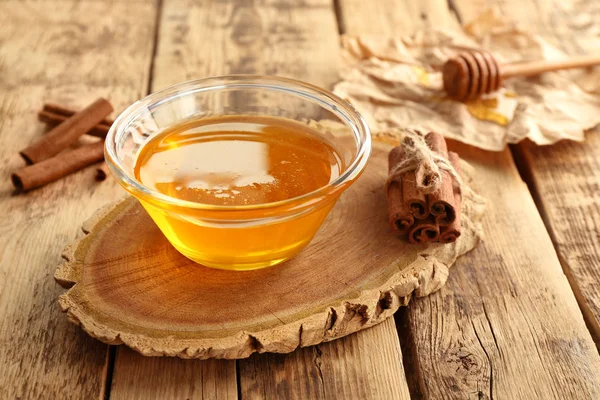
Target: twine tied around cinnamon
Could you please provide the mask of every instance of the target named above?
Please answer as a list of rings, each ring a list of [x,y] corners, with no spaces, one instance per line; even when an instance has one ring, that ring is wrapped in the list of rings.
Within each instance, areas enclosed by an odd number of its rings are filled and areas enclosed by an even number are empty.
[[[415,170],[416,186],[418,190],[425,194],[429,194],[440,189],[442,182],[442,171],[446,171],[452,176],[456,191],[460,193],[462,184],[461,178],[449,160],[443,157],[428,146],[425,139],[425,135],[420,131],[409,129],[403,129],[404,137],[400,145],[404,153],[404,158],[389,171],[389,175],[386,185],[386,190],[392,182],[401,180],[402,173]]]

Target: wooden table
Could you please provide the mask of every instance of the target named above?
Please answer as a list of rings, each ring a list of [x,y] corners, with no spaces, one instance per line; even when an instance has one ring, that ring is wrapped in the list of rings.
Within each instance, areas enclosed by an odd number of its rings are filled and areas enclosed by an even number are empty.
[[[416,300],[383,324],[336,341],[298,350],[288,355],[264,354],[237,361],[221,360],[201,361],[143,357],[125,347],[110,347],[90,338],[61,314],[56,301],[62,290],[51,279],[64,246],[73,240],[79,226],[96,208],[122,196],[122,190],[111,180],[97,185],[91,168],[25,195],[13,196],[8,174],[23,164],[16,153],[42,133],[34,114],[46,100],[79,107],[99,96],[107,96],[119,111],[140,97],[173,83],[204,76],[237,73],[271,74],[294,77],[329,88],[338,79],[339,33],[403,35],[424,27],[455,28],[460,18],[466,21],[495,3],[506,17],[533,29],[570,54],[600,51],[600,3],[596,1],[524,0],[436,0],[349,0],[261,1],[225,0],[214,2],[195,0],[7,0],[0,2],[0,166],[3,178],[0,183],[0,398],[101,398],[122,399],[253,398],[478,398],[600,399],[600,358],[595,342],[600,344],[600,135],[590,132],[585,143],[562,143],[546,147],[519,145],[500,153],[488,153],[454,143],[453,147],[476,167],[483,194],[490,200],[490,210],[485,219],[486,241],[456,264],[445,287],[434,295]],[[585,34],[571,35],[573,27],[583,28]]]

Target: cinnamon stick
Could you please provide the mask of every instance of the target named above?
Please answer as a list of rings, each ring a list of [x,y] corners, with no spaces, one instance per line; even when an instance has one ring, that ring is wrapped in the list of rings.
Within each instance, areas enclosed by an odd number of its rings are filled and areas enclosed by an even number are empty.
[[[100,141],[87,145],[82,146],[76,149],[64,152],[52,158],[47,159],[33,165],[27,166],[12,174],[11,177],[13,184],[18,191],[27,191],[42,186],[103,159],[104,155],[104,141]]]
[[[403,201],[402,183],[395,181],[390,183],[388,190],[388,208],[389,222],[392,230],[402,234],[406,234],[411,226],[414,224],[414,217],[408,213]]]
[[[55,113],[51,111],[41,110],[38,114],[38,119],[43,122],[53,127],[60,124],[68,119],[69,115],[64,115]],[[108,132],[113,121],[105,119],[86,133],[90,135],[101,138],[105,138]],[[70,115],[72,115],[76,112],[73,111]]]
[[[41,161],[49,159],[65,149],[82,135],[89,131],[109,114],[114,110],[107,100],[100,98],[89,106],[73,115],[50,132],[39,139],[30,146],[20,152],[21,156],[29,163],[37,163]]]
[[[388,210],[389,222],[392,230],[401,234],[406,234],[408,230],[414,223],[414,218],[408,211],[408,209],[404,201],[402,181],[394,180],[388,186],[387,196],[388,204]],[[389,155],[389,165],[391,169],[396,163],[396,155],[392,155],[394,149]]]
[[[43,111],[46,111],[53,114],[68,117],[70,117],[77,113],[77,111],[54,103],[45,103],[43,107]],[[102,125],[106,125],[110,127],[114,123],[114,119],[105,118],[98,124]]]
[[[53,103],[45,103],[43,107],[43,111],[57,115],[68,117],[72,116],[78,111]],[[114,122],[114,119],[104,118],[98,125],[106,126],[106,127],[110,128]]]
[[[414,223],[414,218],[423,219],[427,217],[429,213],[426,200],[426,196],[417,189],[416,182],[415,171],[409,171],[401,174],[400,179],[391,182],[388,188],[388,202],[390,219],[395,215],[401,216],[404,221],[410,220],[408,216],[412,217]],[[388,159],[388,163],[390,172],[404,157],[404,153],[402,147],[396,147],[389,152]],[[402,227],[406,222],[399,222]]]
[[[454,181],[449,172],[442,170],[441,173],[442,177],[442,181],[439,189],[427,196],[428,204],[429,209],[432,215],[436,216],[436,220],[439,225],[444,226],[451,224],[456,217],[454,201]],[[448,160],[448,152],[446,142],[444,138],[441,134],[434,132],[429,132],[425,138],[428,147],[442,157]]]
[[[456,241],[461,234],[461,207],[462,195],[459,190],[455,189],[454,192],[454,205],[456,213],[456,218],[447,226],[441,227],[441,231],[439,239],[440,243],[452,243]],[[449,152],[449,160],[458,174],[461,174],[460,158],[455,152]]]
[[[424,220],[418,220],[415,224],[410,230],[408,235],[408,239],[410,243],[417,244],[425,244],[437,241],[440,234],[440,230],[439,226],[436,221],[434,216],[430,216],[430,217]]]

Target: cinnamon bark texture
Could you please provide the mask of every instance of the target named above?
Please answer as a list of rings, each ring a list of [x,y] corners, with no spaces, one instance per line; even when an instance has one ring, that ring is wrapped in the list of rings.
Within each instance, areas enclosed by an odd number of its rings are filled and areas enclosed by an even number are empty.
[[[76,112],[68,109],[69,114],[60,114],[44,109],[38,113],[38,119],[43,122],[52,127],[54,127],[66,121],[69,117]],[[105,138],[109,131],[111,126],[114,121],[105,119],[91,129],[87,134],[93,136],[101,138]],[[47,105],[43,106],[46,107]]]
[[[53,114],[62,116],[66,117],[70,117],[77,113],[77,111],[54,103],[45,103],[42,110]],[[110,127],[114,123],[113,119],[106,118],[101,121],[98,125],[104,125]]]
[[[454,192],[454,204],[456,217],[448,226],[442,226],[439,239],[440,243],[452,243],[456,241],[461,234],[461,210],[462,194],[459,188],[455,187]],[[458,174],[461,175],[460,159],[457,153],[451,152],[449,154],[449,160]]]
[[[426,244],[431,242],[452,243],[460,236],[460,204],[461,200],[460,185],[460,163],[457,153],[448,152],[444,137],[437,133],[431,132],[424,136],[420,133],[410,131],[400,145],[391,150],[388,156],[388,166],[389,176],[386,188],[389,222],[392,230],[414,244]]]
[[[440,188],[427,196],[429,209],[432,215],[436,217],[437,223],[441,226],[448,225],[453,222],[455,218],[454,197],[454,182],[449,172],[445,170],[441,170],[442,180]],[[444,138],[441,134],[435,132],[431,132],[426,135],[426,142],[430,149],[437,154],[448,161],[448,152],[446,142]]]
[[[103,159],[104,155],[104,141],[101,140],[93,144],[85,145],[73,150],[63,152],[56,156],[33,165],[27,166],[12,174],[11,177],[13,184],[18,191],[27,191],[42,186]]]
[[[420,220],[415,223],[411,228],[409,232],[408,239],[410,243],[417,244],[426,244],[430,242],[434,242],[438,240],[440,233],[440,228],[436,221],[435,216],[431,216],[424,220]]]
[[[399,179],[395,179],[390,182],[387,187],[387,191],[389,218],[390,224],[393,230],[401,234],[406,234],[414,223],[416,218],[423,219],[427,217],[429,213],[427,207],[426,196],[417,189],[416,182],[415,171],[409,171],[402,174]],[[389,171],[404,158],[404,150],[399,146],[391,150],[388,156]]]
[[[39,139],[30,146],[20,152],[21,156],[29,163],[37,163],[51,158],[64,150],[81,136],[89,131],[93,128],[112,112],[113,108],[107,100],[100,98],[84,109],[78,112],[56,127],[50,132]]]

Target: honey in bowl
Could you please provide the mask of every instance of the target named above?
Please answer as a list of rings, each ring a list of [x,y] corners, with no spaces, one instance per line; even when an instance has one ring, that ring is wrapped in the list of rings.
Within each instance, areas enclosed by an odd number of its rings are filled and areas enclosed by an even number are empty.
[[[224,116],[191,120],[168,128],[148,140],[139,151],[134,167],[134,176],[145,186],[173,198],[208,205],[237,207],[268,204],[293,199],[323,187],[340,176],[344,168],[342,159],[332,144],[328,142],[323,134],[299,122],[282,118],[262,116]],[[242,222],[230,214],[231,229],[218,229],[202,211],[183,215],[168,212],[169,204],[152,204],[141,202],[174,246],[187,257],[209,266],[230,269],[254,269],[282,262],[295,254],[310,241],[337,198],[335,196],[315,209],[280,221],[275,218],[272,223],[256,223],[252,221],[264,217],[264,208],[239,208],[244,213]]]

